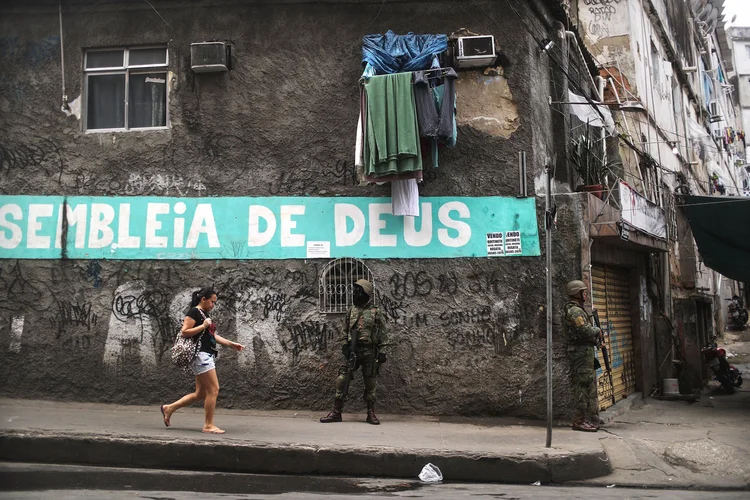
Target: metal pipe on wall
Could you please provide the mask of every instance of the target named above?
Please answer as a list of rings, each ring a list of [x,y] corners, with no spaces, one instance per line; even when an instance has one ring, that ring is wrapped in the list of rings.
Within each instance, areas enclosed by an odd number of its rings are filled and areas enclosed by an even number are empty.
[[[60,41],[61,51],[61,68],[62,90],[62,105],[61,107],[62,111],[69,111],[68,101],[67,103],[68,98],[66,90],[65,74],[64,51],[63,25],[62,10],[62,0],[58,0],[59,20]]]
[[[552,394],[552,242],[551,233],[552,229],[551,204],[551,167],[547,164],[546,169],[545,224],[546,250],[546,297],[547,301],[546,334],[546,356],[547,370],[546,377],[547,385],[546,389],[547,403],[547,424],[546,447],[551,447],[552,431],[552,417],[553,413]]]

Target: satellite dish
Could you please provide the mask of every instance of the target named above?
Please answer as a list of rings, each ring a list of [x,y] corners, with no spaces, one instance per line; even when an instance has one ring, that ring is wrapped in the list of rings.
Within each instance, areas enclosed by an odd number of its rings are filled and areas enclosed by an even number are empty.
[[[698,15],[698,19],[704,22],[706,22],[710,14],[714,7],[710,4],[706,4],[706,5],[701,11]]]

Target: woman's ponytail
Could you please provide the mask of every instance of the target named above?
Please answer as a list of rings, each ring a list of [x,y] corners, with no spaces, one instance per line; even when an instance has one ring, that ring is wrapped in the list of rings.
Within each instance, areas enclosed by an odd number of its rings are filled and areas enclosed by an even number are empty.
[[[216,295],[216,293],[212,287],[206,287],[202,289],[194,292],[193,291],[191,298],[190,308],[195,307],[200,304],[201,299],[205,298],[206,299],[210,299],[214,295]]]

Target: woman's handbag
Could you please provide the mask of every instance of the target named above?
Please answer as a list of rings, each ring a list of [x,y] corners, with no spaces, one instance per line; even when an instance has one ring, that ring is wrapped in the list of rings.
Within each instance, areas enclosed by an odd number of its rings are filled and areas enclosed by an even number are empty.
[[[172,347],[172,363],[187,373],[190,373],[190,367],[193,360],[196,356],[200,345],[200,341],[205,332],[205,329],[200,335],[189,337],[183,336],[180,329]],[[205,314],[199,309],[199,310],[205,321]]]
[[[186,372],[190,372],[190,366],[197,353],[202,335],[190,337],[184,337],[180,331],[178,333],[172,348],[172,363]]]

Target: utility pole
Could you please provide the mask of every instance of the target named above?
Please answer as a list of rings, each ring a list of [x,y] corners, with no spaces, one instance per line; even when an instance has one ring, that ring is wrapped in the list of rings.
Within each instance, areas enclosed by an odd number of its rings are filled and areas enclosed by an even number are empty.
[[[546,447],[551,448],[552,432],[552,393],[552,293],[552,238],[551,233],[553,220],[551,194],[551,168],[548,164],[546,168],[545,226],[546,244],[546,284],[547,306],[547,338],[546,342],[547,352],[547,372],[546,376],[547,380],[547,424]]]

